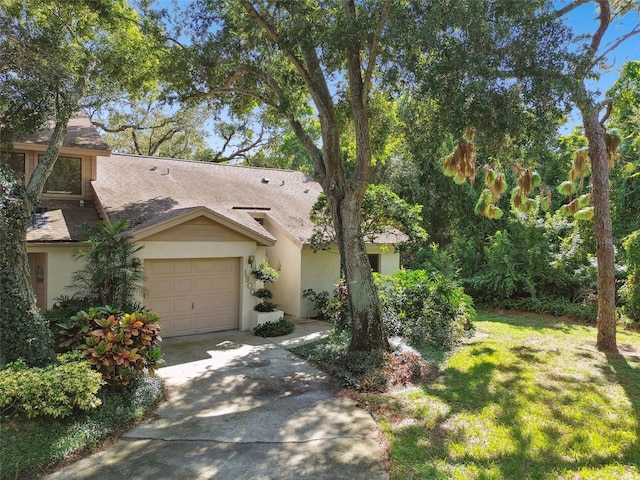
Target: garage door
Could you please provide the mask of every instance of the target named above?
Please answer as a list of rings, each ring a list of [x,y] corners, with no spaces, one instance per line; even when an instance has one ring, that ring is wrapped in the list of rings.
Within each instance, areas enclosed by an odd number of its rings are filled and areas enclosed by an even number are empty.
[[[236,258],[214,259],[145,260],[144,265],[146,278],[145,285],[145,306],[160,315],[160,323],[162,327],[162,335],[167,337],[193,334],[239,328],[239,301],[240,283],[239,268],[240,260]]]

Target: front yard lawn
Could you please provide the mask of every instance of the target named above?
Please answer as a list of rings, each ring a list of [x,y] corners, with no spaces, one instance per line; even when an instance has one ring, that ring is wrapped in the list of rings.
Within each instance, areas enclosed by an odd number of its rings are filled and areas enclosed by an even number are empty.
[[[617,338],[622,355],[607,355],[595,350],[595,327],[542,316],[481,313],[477,322],[477,335],[445,359],[443,372],[435,381],[384,394],[368,394],[361,399],[374,413],[388,439],[392,479],[640,479],[640,334],[620,331]]]

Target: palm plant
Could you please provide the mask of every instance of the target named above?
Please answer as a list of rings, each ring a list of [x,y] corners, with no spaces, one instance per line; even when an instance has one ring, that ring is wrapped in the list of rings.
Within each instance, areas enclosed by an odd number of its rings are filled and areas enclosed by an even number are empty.
[[[87,238],[85,242],[86,248],[78,250],[75,255],[76,259],[85,259],[84,266],[73,274],[71,288],[75,290],[73,297],[84,301],[91,305],[98,306],[108,305],[121,308],[135,304],[136,294],[142,290],[142,282],[144,278],[141,260],[134,255],[144,247],[134,244],[133,237],[126,231],[130,224],[126,221],[116,221],[112,222],[103,222],[93,228],[85,227]]]

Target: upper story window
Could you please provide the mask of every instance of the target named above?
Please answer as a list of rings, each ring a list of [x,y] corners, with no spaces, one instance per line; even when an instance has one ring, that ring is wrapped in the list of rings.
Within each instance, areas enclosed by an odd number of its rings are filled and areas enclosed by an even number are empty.
[[[25,176],[25,153],[18,153],[0,152],[0,160],[7,164],[18,176],[20,178],[24,180]]]
[[[55,194],[78,195],[82,195],[82,162],[81,158],[59,156],[52,172],[45,184],[43,193],[48,194]]]

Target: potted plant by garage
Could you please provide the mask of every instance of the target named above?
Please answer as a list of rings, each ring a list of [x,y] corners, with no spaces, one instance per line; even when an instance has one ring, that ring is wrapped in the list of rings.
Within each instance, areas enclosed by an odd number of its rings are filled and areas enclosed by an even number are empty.
[[[268,288],[264,287],[254,290],[253,295],[261,301],[254,307],[254,311],[250,315],[252,328],[266,322],[272,322],[277,321],[284,317],[284,312],[278,309],[278,304],[271,302],[273,294]],[[264,283],[273,283],[278,280],[279,275],[277,271],[269,265],[267,260],[265,258],[257,268],[253,268],[251,272],[252,277],[257,280]]]

